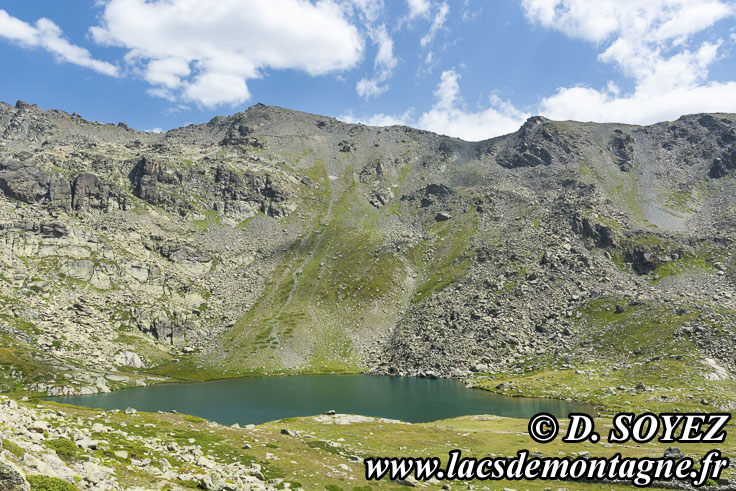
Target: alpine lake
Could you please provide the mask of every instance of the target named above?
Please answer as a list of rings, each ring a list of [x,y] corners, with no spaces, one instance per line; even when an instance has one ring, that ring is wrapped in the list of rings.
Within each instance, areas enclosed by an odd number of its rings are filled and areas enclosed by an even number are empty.
[[[133,408],[139,411],[154,412],[158,411],[187,413],[225,425],[238,424],[257,424],[290,417],[316,415],[332,409],[339,413],[381,417],[415,423],[433,421],[466,415],[484,414],[526,419],[540,412],[546,412],[558,417],[565,417],[572,412],[592,412],[591,406],[569,401],[501,396],[482,390],[468,389],[459,380],[360,375],[300,375],[296,376],[238,378],[186,384],[163,384],[98,394],[49,398],[56,402],[107,410]]]

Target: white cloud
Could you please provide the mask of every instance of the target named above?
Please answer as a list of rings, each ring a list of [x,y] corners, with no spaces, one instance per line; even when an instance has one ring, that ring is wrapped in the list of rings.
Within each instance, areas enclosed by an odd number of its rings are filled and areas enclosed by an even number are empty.
[[[94,40],[105,45],[127,48],[126,60],[139,70],[152,87],[151,93],[172,99],[180,99],[212,107],[222,104],[238,104],[250,99],[246,81],[260,76],[265,68],[301,70],[313,76],[350,69],[359,62],[363,49],[363,41],[357,29],[346,18],[344,8],[330,0],[319,0],[313,4],[307,0],[219,0],[215,2],[202,2],[195,0],[108,0],[104,5],[101,25],[90,29]],[[366,0],[357,5],[369,13],[376,0]]]
[[[376,34],[376,41],[379,46],[375,61],[376,66],[383,70],[393,70],[396,66],[398,62],[393,52],[393,41],[389,35],[384,25],[381,25]]]
[[[519,110],[507,101],[502,101],[497,95],[490,98],[488,107],[478,109],[474,111],[464,109],[462,101],[459,96],[459,75],[453,70],[447,70],[442,73],[440,82],[435,92],[436,102],[430,110],[422,114],[417,121],[418,127],[438,133],[455,136],[472,141],[478,141],[517,130],[529,115]]]
[[[381,113],[363,118],[358,118],[350,111],[338,117],[339,120],[349,123],[361,123],[373,126],[412,125],[412,120],[411,115],[412,109],[408,109],[404,114],[398,115],[392,115]]]
[[[638,0],[523,0],[522,6],[528,19],[532,22],[574,38],[595,44],[599,49],[599,61],[612,64],[633,81],[633,89],[623,92],[617,83],[610,81],[601,89],[584,86],[562,87],[552,94],[542,98],[534,112],[556,119],[569,119],[587,121],[611,121],[645,124],[672,119],[688,113],[725,111],[736,112],[736,81],[718,82],[708,80],[710,66],[721,57],[725,40],[708,35],[708,29],[718,22],[736,16],[736,4],[723,0],[653,0],[645,2]],[[435,103],[430,109],[413,119],[410,115],[394,116],[381,114],[361,119],[365,123],[396,120],[425,129],[471,140],[484,139],[516,130],[530,114],[495,96],[490,98],[488,104],[474,109],[467,108],[459,94],[459,74],[453,70],[444,71],[435,93]],[[427,45],[433,37],[432,28],[422,42]],[[445,21],[435,19],[435,31],[439,30]],[[723,36],[734,37],[733,29]]]
[[[413,19],[417,17],[424,17],[428,16],[430,9],[431,5],[429,0],[407,0],[408,5],[409,9],[409,18]]]
[[[373,79],[363,78],[357,82],[356,87],[356,91],[358,95],[367,99],[373,98],[385,93],[388,89],[388,85],[380,85],[380,83],[377,79]]]
[[[184,91],[185,99],[198,102],[208,107],[212,107],[225,102],[243,102],[251,97],[242,74],[237,74],[221,73],[217,71],[205,71],[195,77],[191,83],[187,83]]]
[[[151,60],[146,67],[145,78],[150,84],[163,86],[168,89],[175,89],[182,85],[182,78],[187,77],[190,73],[189,63],[186,59],[178,57],[168,57],[170,58],[157,59]]]
[[[45,49],[51,53],[60,61],[66,62],[89,68],[100,73],[111,76],[118,76],[118,68],[110,63],[95,59],[87,49],[72,44],[64,38],[62,30],[51,20],[44,18],[38,19],[34,26],[8,14],[5,10],[0,9],[0,37],[3,37],[24,47]]]
[[[607,122],[623,122],[635,124],[650,124],[661,121],[674,119],[682,115],[703,112],[736,112],[736,81],[725,83],[711,83],[688,87],[676,87],[662,93],[652,93],[637,89],[631,94],[621,97],[607,90],[599,90],[583,87],[563,88],[553,95],[543,100],[540,105],[540,113],[557,120],[568,120]]]
[[[370,24],[376,21],[379,17],[384,7],[383,0],[347,0],[347,2],[343,4],[343,7],[349,10],[354,6],[362,15],[365,23]]]
[[[443,28],[449,13],[449,5],[444,1],[440,6],[436,14],[428,32],[421,38],[420,43],[423,48],[433,41],[437,33]]]
[[[470,9],[470,0],[465,0],[461,13],[463,13],[461,17],[463,21],[470,21],[474,20],[480,16],[483,11],[482,7],[475,4],[475,9]]]
[[[483,107],[467,111],[459,94],[459,75],[453,69],[442,72],[440,83],[435,91],[435,104],[417,118],[411,118],[411,110],[401,115],[378,114],[366,117],[355,117],[351,112],[337,118],[349,122],[360,122],[371,125],[380,126],[399,124],[413,126],[442,134],[450,135],[474,142],[516,131],[530,114],[520,111],[507,101],[502,101],[498,96],[491,96],[488,107]]]
[[[660,0],[645,2],[634,0],[605,0],[593,2],[581,0],[523,0],[523,7],[529,20],[548,28],[557,30],[573,38],[578,38],[594,43],[603,50],[598,57],[600,61],[614,64],[636,83],[631,93],[621,94],[614,85],[600,90],[588,87],[564,87],[540,102],[541,113],[554,119],[570,119],[604,121],[615,121],[646,124],[674,118],[686,113],[710,111],[736,111],[736,82],[721,83],[708,81],[709,66],[718,59],[723,40],[703,41],[694,45],[692,38],[722,20],[735,15],[734,4],[716,0]]]
[[[356,86],[356,90],[359,95],[367,99],[381,94],[388,90],[388,85],[383,85],[392,75],[393,69],[397,66],[398,60],[395,56],[393,50],[393,41],[386,29],[385,25],[382,25],[370,32],[371,37],[378,48],[374,63],[375,73],[373,77],[361,79]]]

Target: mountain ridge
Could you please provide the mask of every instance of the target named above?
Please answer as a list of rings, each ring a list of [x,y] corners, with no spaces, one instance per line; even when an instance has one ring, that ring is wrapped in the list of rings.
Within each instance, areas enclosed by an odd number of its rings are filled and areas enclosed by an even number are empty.
[[[552,366],[560,360],[594,360],[625,367],[626,358],[672,360],[701,366],[707,358],[732,371],[734,347],[727,339],[736,318],[734,278],[736,115],[696,114],[648,126],[560,121],[531,116],[517,132],[473,143],[403,126],[372,127],[272,106],[255,105],[243,112],[159,134],[135,131],[122,124],[93,123],[57,110],[46,111],[21,101],[0,107],[0,239],[5,246],[0,293],[4,342],[33,356],[47,356],[50,366],[69,366],[69,384],[60,383],[51,370],[21,377],[26,387],[48,394],[94,391],[167,378],[199,379],[253,374],[351,372],[454,377]],[[104,373],[132,372],[126,381],[111,383]]]

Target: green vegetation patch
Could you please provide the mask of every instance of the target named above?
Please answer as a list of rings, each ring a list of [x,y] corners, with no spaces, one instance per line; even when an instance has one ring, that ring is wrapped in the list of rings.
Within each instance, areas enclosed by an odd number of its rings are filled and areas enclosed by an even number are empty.
[[[674,192],[670,193],[665,196],[665,202],[668,208],[680,212],[691,213],[696,211],[697,204],[701,201],[702,195],[699,188],[695,188],[692,192]]]
[[[696,320],[698,314],[693,312],[685,313],[672,305],[650,304],[629,305],[622,299],[601,298],[593,300],[576,310],[583,314],[578,323],[580,327],[589,333],[590,342],[602,353],[618,358],[623,356],[632,360],[638,356],[664,356],[689,354],[695,348],[694,344],[686,338],[675,336],[676,329],[686,322]]]
[[[474,253],[469,248],[470,240],[476,235],[478,226],[476,217],[470,213],[447,221],[437,223],[430,228],[429,233],[433,240],[422,243],[410,250],[409,257],[413,264],[425,272],[412,300],[418,302],[435,292],[440,290],[453,283],[466,274],[474,259]]]
[[[67,462],[71,462],[78,458],[81,454],[79,448],[70,440],[62,438],[43,441],[44,445],[55,451],[58,457]]]
[[[222,218],[220,214],[216,211],[212,210],[204,211],[205,218],[197,220],[192,220],[192,225],[193,229],[199,232],[203,232],[211,227],[216,227],[221,226],[221,222]]]
[[[655,269],[655,272],[659,277],[657,281],[670,277],[690,272],[703,273],[713,273],[718,272],[708,258],[689,254],[676,261],[667,262],[662,264]]]
[[[6,439],[2,439],[2,448],[6,450],[16,457],[22,459],[25,453],[25,451],[14,443]]]
[[[27,479],[31,487],[31,491],[77,491],[78,488],[70,483],[61,479],[49,476],[39,475],[28,475]]]
[[[160,348],[155,344],[149,341],[135,330],[131,329],[129,333],[123,332],[118,335],[114,342],[128,345],[130,350],[135,352],[144,358],[148,367],[168,363],[172,358],[171,354]],[[120,367],[124,369],[126,367]]]

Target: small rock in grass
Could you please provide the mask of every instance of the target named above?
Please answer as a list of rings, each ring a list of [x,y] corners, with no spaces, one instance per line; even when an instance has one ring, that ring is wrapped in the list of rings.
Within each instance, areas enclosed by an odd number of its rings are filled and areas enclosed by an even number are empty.
[[[685,456],[685,452],[679,448],[677,447],[669,447],[664,453],[664,457],[667,458],[672,458],[678,460],[684,457]]]

